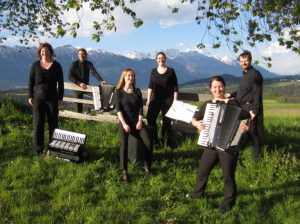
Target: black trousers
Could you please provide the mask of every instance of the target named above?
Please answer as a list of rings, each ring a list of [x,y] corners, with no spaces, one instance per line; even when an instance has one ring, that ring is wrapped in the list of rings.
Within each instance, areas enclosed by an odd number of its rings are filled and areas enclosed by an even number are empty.
[[[79,99],[83,99],[83,95],[84,93],[80,91],[74,91],[74,97]],[[83,104],[81,103],[77,103],[75,109],[78,113],[82,113],[83,111]]]
[[[250,129],[248,137],[249,141],[252,146],[253,152],[253,156],[256,161],[260,159],[261,155],[262,141],[259,135],[258,128],[258,119],[256,118],[253,120],[251,120],[250,125]]]
[[[43,151],[44,149],[44,141],[45,125],[46,115],[47,117],[48,124],[49,130],[49,142],[52,138],[52,134],[53,136],[54,129],[58,127],[58,102],[56,101],[47,101],[40,99],[38,99],[34,98],[33,111],[34,136],[33,137],[33,151],[38,153]]]
[[[163,140],[167,140],[168,142],[170,135],[171,137],[171,119],[165,116],[172,104],[173,100],[174,99],[169,98],[168,99],[162,100],[152,100],[149,105],[147,115],[147,121],[148,125],[150,125],[155,128],[155,139],[157,142],[158,138],[158,134],[157,125],[156,121],[160,112],[161,112],[162,116],[162,131],[161,135]]]
[[[233,155],[228,153],[217,150],[205,149],[202,154],[199,164],[197,174],[197,178],[196,187],[195,191],[200,194],[204,194],[208,178],[213,168],[219,160],[222,171],[224,182],[224,198],[222,204],[224,206],[231,206],[235,203],[235,199],[237,190],[235,178],[235,173],[237,162],[238,154]]]
[[[152,130],[152,127],[149,127],[143,124],[143,126],[141,130],[136,130],[135,128],[131,127],[131,132],[130,134],[141,140],[144,144],[146,148],[145,157],[145,161],[147,164],[149,168],[151,168],[153,153],[153,139],[154,141],[153,134],[154,130]],[[123,127],[121,123],[119,123],[119,133],[121,138],[120,149],[120,169],[123,170],[127,170],[128,158],[128,143],[129,133],[126,132]]]

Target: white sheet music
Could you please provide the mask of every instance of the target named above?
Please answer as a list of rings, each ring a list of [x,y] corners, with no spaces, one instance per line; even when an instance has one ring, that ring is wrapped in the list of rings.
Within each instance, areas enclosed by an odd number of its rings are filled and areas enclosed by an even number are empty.
[[[174,100],[172,105],[169,110],[166,114],[166,116],[173,119],[178,120],[185,122],[190,123],[198,107],[181,101]]]

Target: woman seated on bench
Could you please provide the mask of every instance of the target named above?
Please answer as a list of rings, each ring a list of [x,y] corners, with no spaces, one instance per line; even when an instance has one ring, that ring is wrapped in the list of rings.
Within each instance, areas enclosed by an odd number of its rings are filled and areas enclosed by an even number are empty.
[[[125,182],[129,182],[129,178],[127,170],[128,156],[128,143],[129,133],[142,141],[146,147],[145,158],[145,164],[144,168],[146,173],[149,174],[151,166],[153,150],[153,135],[150,129],[146,127],[142,120],[143,112],[143,103],[142,94],[140,89],[135,87],[136,80],[135,79],[135,73],[132,69],[128,68],[122,72],[119,82],[116,87],[117,91],[116,96],[116,109],[119,120],[119,131],[121,139],[120,150],[120,162],[121,176],[121,180]]]

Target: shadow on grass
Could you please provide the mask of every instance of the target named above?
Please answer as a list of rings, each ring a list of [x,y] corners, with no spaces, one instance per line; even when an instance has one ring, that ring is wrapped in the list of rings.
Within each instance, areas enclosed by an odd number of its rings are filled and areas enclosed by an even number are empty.
[[[265,145],[271,150],[275,150],[290,147],[288,148],[289,150],[287,151],[291,151],[291,152],[296,154],[297,158],[300,158],[300,149],[299,138],[295,137],[285,136],[279,136],[275,134],[268,133],[267,137],[266,135]],[[298,130],[298,133],[300,133],[300,130]]]
[[[261,187],[258,189],[239,189],[238,194],[241,195],[239,196],[244,195],[246,199],[244,200],[240,200],[239,202],[239,206],[242,210],[247,208],[251,202],[255,203],[259,207],[255,210],[261,214],[256,214],[256,216],[260,216],[262,217],[266,215],[267,214],[271,214],[271,211],[276,204],[282,204],[282,202],[286,201],[286,200],[288,196],[292,196],[296,202],[296,198],[298,198],[300,194],[299,181],[288,181],[283,184],[270,187]],[[254,196],[255,195],[259,195],[259,201],[255,201]],[[272,194],[266,194],[266,192],[272,192]],[[253,200],[249,200],[249,198],[253,198]]]
[[[119,163],[119,148],[117,147],[107,147],[103,149],[101,149],[94,147],[90,147],[86,149],[84,153],[84,161],[91,162],[97,161],[98,160],[102,158],[109,161],[113,163]]]

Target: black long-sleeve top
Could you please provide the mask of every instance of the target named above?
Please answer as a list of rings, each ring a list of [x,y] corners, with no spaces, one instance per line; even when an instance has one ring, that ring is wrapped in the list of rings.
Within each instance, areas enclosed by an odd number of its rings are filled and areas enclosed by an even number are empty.
[[[118,90],[116,94],[116,111],[118,112],[122,112],[123,116],[125,120],[128,125],[135,128],[136,125],[138,121],[139,115],[143,115],[143,102],[141,90],[139,88],[135,88],[137,89],[134,89],[133,93],[128,93],[122,89]]]
[[[28,91],[29,98],[37,98],[51,101],[54,100],[62,100],[64,93],[64,88],[63,71],[61,65],[57,61],[53,61],[53,63],[49,69],[44,69],[40,64],[40,59],[32,64],[29,76]]]
[[[68,74],[69,80],[78,85],[81,83],[89,84],[89,81],[90,71],[94,77],[100,82],[103,81],[102,77],[99,75],[97,71],[94,67],[92,63],[93,62],[87,61],[88,60],[82,62],[78,60],[73,62],[72,61],[69,71],[69,76]]]
[[[178,92],[178,86],[177,77],[174,69],[168,67],[166,72],[163,74],[158,73],[157,69],[155,68],[152,70],[148,87],[148,88],[153,90],[152,94],[154,99],[164,100],[165,99],[169,98],[173,99],[174,93],[174,92]]]
[[[250,66],[247,70],[243,72],[243,76],[240,82],[239,86],[238,91],[231,94],[231,97],[235,97],[236,99],[240,104],[242,108],[248,111],[252,110],[256,116],[262,109],[262,101],[263,81],[263,77],[260,72],[253,67],[254,66]]]

